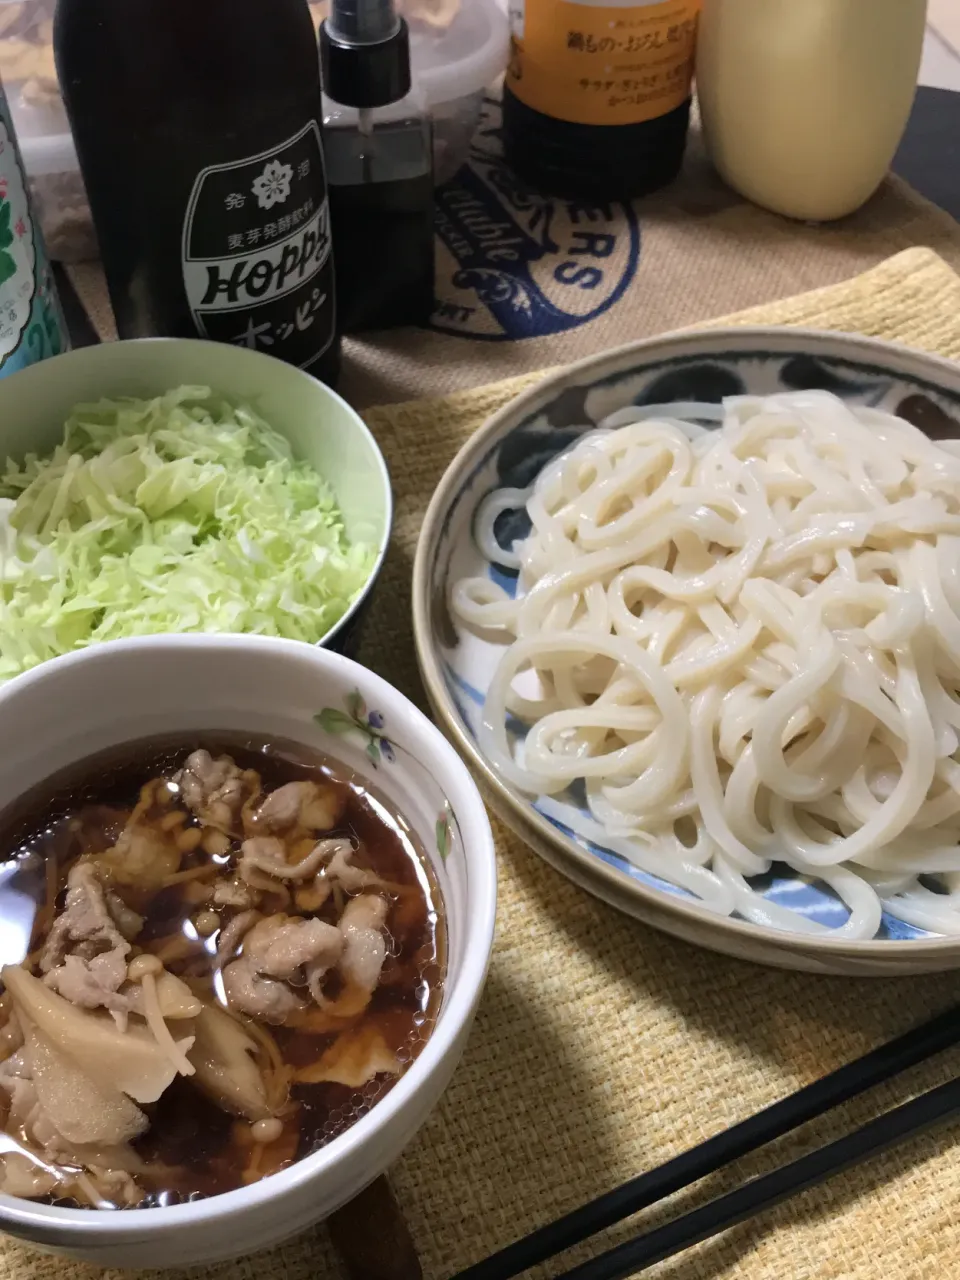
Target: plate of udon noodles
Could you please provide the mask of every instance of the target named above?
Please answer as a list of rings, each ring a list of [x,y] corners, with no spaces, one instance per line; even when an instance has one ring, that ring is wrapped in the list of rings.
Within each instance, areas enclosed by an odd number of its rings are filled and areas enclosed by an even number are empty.
[[[931,971],[960,966],[960,369],[946,361],[865,338],[785,329],[731,329],[641,342],[579,363],[537,385],[490,419],[461,450],[436,491],[423,527],[414,573],[414,620],[419,660],[433,708],[507,823],[557,868],[616,907],[680,937],[732,954],[786,967],[854,975]]]

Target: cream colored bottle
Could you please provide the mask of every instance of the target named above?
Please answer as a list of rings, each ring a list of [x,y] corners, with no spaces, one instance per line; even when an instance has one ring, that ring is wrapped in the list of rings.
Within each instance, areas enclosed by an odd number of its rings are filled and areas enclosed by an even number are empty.
[[[925,26],[926,0],[703,0],[695,74],[707,149],[719,173],[734,189],[761,206],[797,219],[832,220],[853,212],[871,196],[887,173],[909,116],[917,80]]]

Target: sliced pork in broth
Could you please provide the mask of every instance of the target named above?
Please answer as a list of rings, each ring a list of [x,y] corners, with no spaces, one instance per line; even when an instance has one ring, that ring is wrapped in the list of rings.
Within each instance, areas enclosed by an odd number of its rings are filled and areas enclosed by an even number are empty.
[[[21,944],[0,971],[0,1191],[90,1207],[155,1206],[229,1190],[274,1172],[332,1139],[382,1097],[422,1047],[436,1014],[443,968],[443,935],[436,887],[406,823],[339,766],[306,758],[296,747],[226,739],[190,744],[135,744],[46,785],[0,819],[0,925]]]

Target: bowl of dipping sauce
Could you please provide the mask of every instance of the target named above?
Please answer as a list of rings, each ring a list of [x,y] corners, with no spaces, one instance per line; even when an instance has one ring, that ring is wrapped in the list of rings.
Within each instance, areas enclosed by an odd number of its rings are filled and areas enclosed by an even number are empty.
[[[0,1228],[45,1249],[106,1267],[195,1266],[269,1247],[329,1215],[389,1167],[435,1106],[460,1057],[484,983],[493,937],[497,876],[492,831],[477,789],[452,747],[420,711],[382,679],[337,653],[281,638],[175,634],[103,643],[45,663],[0,687],[0,732],[18,745],[0,764]]]

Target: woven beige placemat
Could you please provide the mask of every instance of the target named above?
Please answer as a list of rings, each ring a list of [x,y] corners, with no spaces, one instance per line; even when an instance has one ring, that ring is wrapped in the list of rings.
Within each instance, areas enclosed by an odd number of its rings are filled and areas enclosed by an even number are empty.
[[[767,970],[695,949],[644,928],[576,889],[502,829],[497,829],[501,877],[497,942],[490,977],[467,1053],[443,1099],[390,1178],[420,1251],[427,1280],[440,1280],[521,1233],[718,1130],[960,997],[960,975],[883,981],[829,979]],[[960,1133],[946,1128],[650,1272],[664,1280],[915,1280],[947,1280],[960,1272],[960,1149],[951,1146]],[[368,416],[391,467],[397,502],[395,535],[365,638],[362,660],[422,703],[410,635],[408,583],[417,534],[429,496],[455,450],[486,416],[533,379],[528,377],[446,398],[372,410]],[[960,358],[960,279],[931,251],[915,248],[852,281],[730,318],[732,323],[776,322],[853,330],[898,340]],[[212,1280],[334,1280],[342,1275],[321,1227],[278,1251],[189,1273]],[[41,1256],[7,1239],[0,1242],[0,1280],[89,1280],[102,1273]],[[740,1164],[750,1174],[795,1155],[872,1113],[861,1101],[771,1152]],[[908,1084],[918,1090],[944,1078],[949,1061],[914,1072]],[[698,1201],[731,1184],[725,1175],[698,1189]],[[609,1243],[629,1233],[628,1225],[606,1237]],[[149,1272],[155,1280],[174,1280],[172,1272]],[[889,1089],[871,1102],[890,1102]]]

